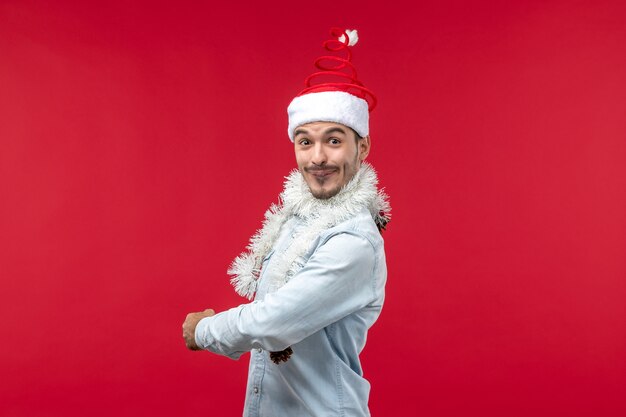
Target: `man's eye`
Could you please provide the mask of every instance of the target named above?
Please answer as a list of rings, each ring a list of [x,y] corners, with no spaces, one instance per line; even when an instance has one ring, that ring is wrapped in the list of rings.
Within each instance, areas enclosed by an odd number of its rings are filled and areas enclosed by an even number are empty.
[[[303,139],[299,141],[300,145],[308,145],[310,143],[308,139]]]
[[[336,138],[332,138],[328,141],[332,144],[339,144],[342,142],[338,139]]]

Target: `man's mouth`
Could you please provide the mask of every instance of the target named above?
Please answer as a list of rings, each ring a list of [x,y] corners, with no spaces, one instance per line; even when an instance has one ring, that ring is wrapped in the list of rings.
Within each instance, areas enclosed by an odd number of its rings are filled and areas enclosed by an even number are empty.
[[[322,179],[334,174],[337,170],[333,168],[331,169],[308,169],[307,172],[316,177]]]

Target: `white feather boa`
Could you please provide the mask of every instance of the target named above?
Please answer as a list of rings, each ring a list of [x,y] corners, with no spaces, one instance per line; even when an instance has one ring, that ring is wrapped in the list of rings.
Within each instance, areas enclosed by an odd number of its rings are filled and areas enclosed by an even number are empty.
[[[246,250],[233,261],[228,271],[232,277],[231,282],[239,295],[252,299],[256,291],[263,259],[268,255],[280,233],[281,226],[292,216],[296,215],[304,220],[305,225],[294,238],[287,250],[278,255],[275,265],[277,279],[270,284],[270,289],[277,289],[286,283],[302,266],[297,260],[306,253],[315,239],[324,231],[355,216],[363,207],[367,207],[380,230],[390,221],[390,207],[387,196],[382,189],[377,189],[378,179],[375,171],[370,164],[364,162],[355,176],[334,196],[328,199],[318,199],[312,195],[308,186],[298,170],[294,170],[286,178],[284,189],[279,197],[279,204],[272,204],[265,214],[263,227],[252,236]]]

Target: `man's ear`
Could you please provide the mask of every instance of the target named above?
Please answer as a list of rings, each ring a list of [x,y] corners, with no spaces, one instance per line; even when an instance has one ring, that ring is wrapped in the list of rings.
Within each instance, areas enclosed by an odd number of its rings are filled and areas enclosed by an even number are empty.
[[[357,145],[359,149],[359,157],[360,161],[364,161],[369,154],[371,146],[370,136],[368,135],[359,140]]]

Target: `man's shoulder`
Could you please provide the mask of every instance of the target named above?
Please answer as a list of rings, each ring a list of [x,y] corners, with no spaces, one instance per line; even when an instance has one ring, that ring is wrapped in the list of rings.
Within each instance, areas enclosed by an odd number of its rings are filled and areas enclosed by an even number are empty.
[[[374,221],[370,212],[365,208],[364,208],[354,216],[344,221],[329,229],[321,236],[322,241],[326,241],[337,235],[345,235],[343,234],[353,235],[358,238],[364,238],[370,243],[375,250],[380,250],[383,246],[383,239]]]

